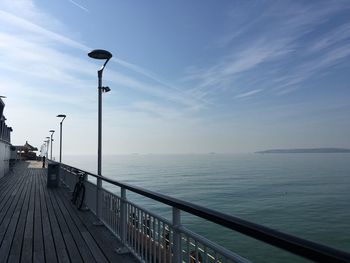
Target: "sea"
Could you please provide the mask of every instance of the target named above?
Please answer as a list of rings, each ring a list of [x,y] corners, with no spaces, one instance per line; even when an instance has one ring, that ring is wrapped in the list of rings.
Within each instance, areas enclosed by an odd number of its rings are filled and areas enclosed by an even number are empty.
[[[107,177],[151,190],[197,204],[290,234],[342,250],[350,252],[350,154],[335,153],[329,154],[322,153],[272,154],[215,154],[173,154],[169,155],[147,154],[115,155],[103,156],[102,174]],[[301,258],[228,229],[206,221],[186,213],[182,213],[182,223],[188,228],[254,262],[308,262]],[[147,198],[128,192],[127,197],[138,204],[167,218],[171,219],[171,208]],[[84,155],[63,156],[63,162],[82,169],[96,173],[97,156]],[[105,183],[103,187],[119,194],[121,189]]]

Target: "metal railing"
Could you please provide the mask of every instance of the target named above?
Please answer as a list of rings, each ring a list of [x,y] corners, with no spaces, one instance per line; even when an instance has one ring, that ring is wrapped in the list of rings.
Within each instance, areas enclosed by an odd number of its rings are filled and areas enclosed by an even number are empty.
[[[232,263],[230,262],[246,263],[250,261],[187,229],[181,223],[181,211],[186,212],[236,231],[310,260],[318,262],[350,262],[350,254],[345,252],[322,245],[268,228],[251,222],[210,209],[148,190],[84,171],[61,163],[61,181],[72,190],[76,181],[76,174],[83,172],[95,178],[119,187],[121,192],[119,196],[89,181],[85,182],[86,189],[85,198],[85,204],[95,215],[100,215],[98,219],[119,238],[127,250],[137,257],[142,262],[173,262],[177,263],[184,262],[205,262],[210,263],[219,262]],[[172,221],[167,219],[133,203],[126,198],[127,191],[147,197],[172,207]]]

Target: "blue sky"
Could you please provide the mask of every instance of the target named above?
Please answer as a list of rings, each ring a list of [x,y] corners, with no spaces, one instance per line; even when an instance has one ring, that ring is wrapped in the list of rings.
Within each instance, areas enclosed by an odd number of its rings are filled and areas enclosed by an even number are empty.
[[[350,78],[350,1],[128,1],[56,0],[1,0],[0,7],[0,95],[7,95],[5,114],[14,130],[12,140],[14,144],[23,144],[26,140],[39,147],[51,129],[59,130],[58,114],[68,114],[64,124],[64,152],[72,154],[95,154],[97,146],[97,72],[101,62],[89,58],[87,54],[91,49],[100,48],[109,50],[114,56],[104,71],[104,83],[113,90],[103,96],[103,150],[104,154],[153,153],[165,153],[250,152],[270,148],[313,147],[350,147],[350,92],[349,88]],[[58,155],[58,147],[54,147],[54,155]],[[55,137],[58,146],[58,132]]]

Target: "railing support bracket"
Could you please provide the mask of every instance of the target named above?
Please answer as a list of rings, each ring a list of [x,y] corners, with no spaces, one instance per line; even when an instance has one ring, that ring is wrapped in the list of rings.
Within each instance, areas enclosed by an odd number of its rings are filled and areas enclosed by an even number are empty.
[[[86,206],[84,206],[79,210],[83,212],[90,211],[89,207],[85,205]]]
[[[130,251],[127,247],[123,246],[125,247],[120,247],[115,249],[116,253],[120,255],[126,254],[131,252]]]
[[[94,226],[104,226],[104,223],[103,225],[102,221],[99,220],[92,223]]]

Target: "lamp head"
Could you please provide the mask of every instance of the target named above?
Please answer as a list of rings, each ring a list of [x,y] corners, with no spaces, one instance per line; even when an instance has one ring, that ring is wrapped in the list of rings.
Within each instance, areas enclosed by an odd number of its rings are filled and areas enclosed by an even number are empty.
[[[51,130],[48,132],[54,133],[55,131],[56,130]]]
[[[102,92],[106,93],[110,91],[112,90],[108,87],[102,87]]]
[[[65,118],[67,116],[63,114],[60,114],[55,117],[60,117]]]
[[[95,59],[105,60],[109,60],[112,56],[112,54],[108,51],[100,49],[96,49],[88,53],[88,56]]]

